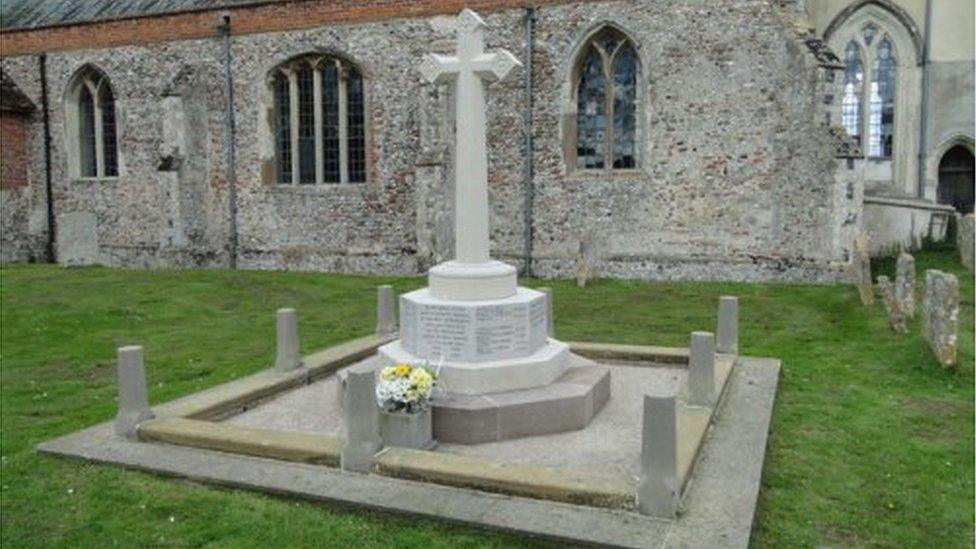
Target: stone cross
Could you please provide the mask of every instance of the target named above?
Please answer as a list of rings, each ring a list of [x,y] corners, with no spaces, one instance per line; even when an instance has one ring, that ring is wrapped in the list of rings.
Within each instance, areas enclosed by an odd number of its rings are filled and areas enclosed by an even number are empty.
[[[485,81],[505,79],[515,67],[520,67],[521,63],[508,51],[502,49],[492,53],[484,52],[484,30],[487,25],[477,14],[469,9],[464,9],[457,18],[457,49],[454,57],[428,53],[418,69],[426,79],[435,84],[443,84],[454,81],[456,89],[455,218],[455,261],[462,263],[486,263],[489,259],[489,229],[488,210]]]

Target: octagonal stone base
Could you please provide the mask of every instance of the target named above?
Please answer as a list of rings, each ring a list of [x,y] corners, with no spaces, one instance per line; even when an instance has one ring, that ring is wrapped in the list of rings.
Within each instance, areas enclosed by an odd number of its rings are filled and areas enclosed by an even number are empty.
[[[400,301],[400,347],[414,357],[432,363],[483,363],[530,357],[540,352],[547,343],[548,315],[545,293],[526,288],[517,288],[513,294],[505,298],[470,301],[447,299],[436,296],[428,287],[401,295]]]
[[[571,366],[553,383],[540,387],[480,395],[464,395],[448,393],[435,399],[433,403],[433,423],[434,439],[446,443],[474,444],[584,429],[610,399],[610,369],[575,355],[570,355]]]
[[[396,363],[416,364],[426,362],[435,368],[439,368],[439,386],[451,393],[457,394],[474,395],[531,388],[550,384],[562,375],[568,366],[570,354],[567,344],[550,338],[547,343],[534,353],[526,357],[477,362],[441,361],[415,355],[404,348],[400,339],[378,348],[378,355],[382,358],[383,366]]]

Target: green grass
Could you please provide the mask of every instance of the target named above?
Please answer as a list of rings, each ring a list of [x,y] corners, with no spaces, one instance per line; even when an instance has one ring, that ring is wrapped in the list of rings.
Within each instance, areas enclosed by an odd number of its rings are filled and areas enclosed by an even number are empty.
[[[391,282],[401,291],[420,286],[424,280],[245,271],[135,271],[100,268],[68,269],[34,265],[0,269],[0,541],[3,546],[283,546],[470,547],[528,545],[529,540],[422,520],[399,518],[207,486],[104,466],[37,455],[37,443],[114,417],[114,351],[122,344],[140,343],[146,347],[153,402],[161,402],[259,370],[273,361],[273,310],[287,305],[299,309],[304,352],[331,345],[372,331],[374,287]],[[939,268],[957,273],[963,281],[959,370],[943,371],[921,339],[918,320],[904,337],[890,331],[881,306],[861,307],[853,287],[831,286],[601,281],[582,291],[569,282],[545,282],[555,290],[557,334],[562,339],[683,345],[692,330],[713,328],[718,296],[729,293],[740,295],[743,352],[751,355],[780,357],[783,367],[753,538],[755,547],[884,546],[972,547],[973,543],[973,275],[961,269],[951,251],[920,253],[917,268]]]

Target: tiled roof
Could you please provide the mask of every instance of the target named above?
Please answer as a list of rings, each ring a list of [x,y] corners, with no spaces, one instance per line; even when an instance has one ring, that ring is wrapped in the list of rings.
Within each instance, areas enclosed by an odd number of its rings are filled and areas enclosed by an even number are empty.
[[[26,29],[116,19],[157,15],[169,13],[206,10],[250,4],[271,4],[275,0],[1,0],[0,5],[0,30]]]

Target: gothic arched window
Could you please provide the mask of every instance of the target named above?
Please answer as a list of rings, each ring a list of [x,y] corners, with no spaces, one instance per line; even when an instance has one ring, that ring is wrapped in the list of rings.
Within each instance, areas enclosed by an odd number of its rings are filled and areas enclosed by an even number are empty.
[[[67,106],[68,112],[67,119],[69,131],[69,172],[78,177],[93,178],[118,176],[118,151],[115,104],[114,94],[108,79],[99,71],[91,67],[84,67],[74,78],[68,89]]]
[[[860,48],[856,41],[851,40],[846,48],[845,57],[844,85],[842,109],[842,122],[846,132],[860,144],[862,132],[862,121],[861,112],[863,89],[863,66]]]
[[[638,100],[639,62],[633,43],[617,30],[608,28],[595,34],[582,49],[575,74],[576,122],[575,165],[577,169],[627,169],[637,167],[637,110]]]
[[[361,183],[366,181],[364,90],[362,75],[357,68],[344,60],[324,55],[307,55],[284,63],[273,70],[270,81],[274,103],[274,131],[276,179],[280,184]]]
[[[890,158],[892,154],[892,141],[894,129],[895,96],[896,86],[896,63],[891,42],[886,35],[879,43],[876,52],[870,90],[869,117],[869,129],[868,152],[869,156],[877,158]]]

